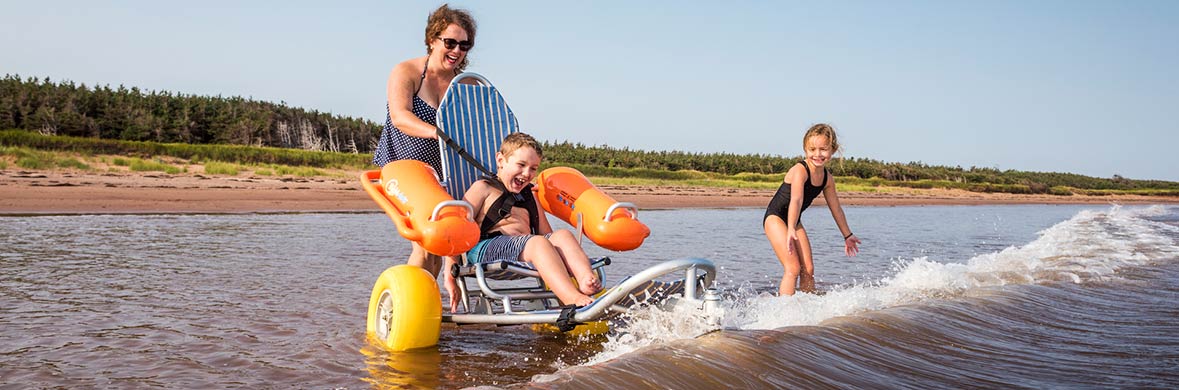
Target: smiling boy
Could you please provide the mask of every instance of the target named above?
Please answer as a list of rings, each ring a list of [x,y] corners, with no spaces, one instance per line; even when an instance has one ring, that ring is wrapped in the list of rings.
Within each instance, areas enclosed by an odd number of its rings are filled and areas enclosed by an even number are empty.
[[[548,286],[563,304],[584,306],[593,302],[591,295],[601,290],[601,283],[591,269],[589,260],[573,233],[564,229],[554,232],[533,193],[531,183],[538,173],[542,152],[539,143],[531,136],[518,132],[506,136],[496,157],[497,171],[496,177],[486,177],[474,183],[464,194],[464,200],[470,203],[476,212],[475,222],[480,224],[480,240],[467,254],[467,261],[471,264],[497,260],[511,260],[531,263]],[[450,293],[452,312],[457,306],[459,297],[455,293],[458,283],[446,272],[446,289]],[[571,274],[581,285],[575,285],[570,279]]]

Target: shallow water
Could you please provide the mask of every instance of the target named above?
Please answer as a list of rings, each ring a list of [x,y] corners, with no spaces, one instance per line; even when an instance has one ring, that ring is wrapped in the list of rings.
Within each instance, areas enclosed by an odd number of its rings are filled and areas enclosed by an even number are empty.
[[[643,210],[639,216],[654,232],[640,250],[613,254],[591,246],[591,254],[612,256],[607,285],[658,262],[681,257],[706,257],[718,263],[727,312],[720,332],[677,313],[642,313],[612,335],[582,340],[535,333],[524,327],[444,327],[438,349],[393,354],[364,343],[364,316],[372,283],[384,268],[402,262],[410,248],[382,214],[162,215],[0,217],[0,386],[15,387],[319,388],[517,386],[592,388],[809,387],[1174,387],[1179,384],[1179,247],[1179,209],[1162,207],[1056,206],[948,206],[944,207],[847,207],[849,223],[864,242],[860,257],[843,257],[839,233],[823,208],[803,215],[815,248],[818,286],[825,294],[773,297],[781,270],[760,229],[761,210]]]

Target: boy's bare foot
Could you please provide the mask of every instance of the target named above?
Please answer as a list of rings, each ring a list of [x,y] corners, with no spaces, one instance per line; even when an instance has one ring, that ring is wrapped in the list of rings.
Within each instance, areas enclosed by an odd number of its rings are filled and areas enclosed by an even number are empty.
[[[593,302],[595,300],[591,297],[587,296],[584,295],[575,300],[573,304],[577,306],[581,306],[582,307],[587,306]]]
[[[587,296],[591,296],[602,290],[601,281],[597,278],[595,274],[591,273],[586,277],[576,277],[579,291]]]

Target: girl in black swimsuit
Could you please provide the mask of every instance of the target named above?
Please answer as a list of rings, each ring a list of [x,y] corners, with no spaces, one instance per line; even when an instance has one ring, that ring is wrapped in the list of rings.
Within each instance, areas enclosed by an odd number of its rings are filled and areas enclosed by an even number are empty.
[[[800,221],[801,214],[821,192],[844,239],[845,255],[854,256],[858,251],[859,239],[850,231],[836,193],[834,178],[827,172],[825,165],[839,147],[834,129],[826,124],[816,124],[807,131],[803,139],[805,160],[791,167],[785,176],[784,182],[772,198],[763,218],[763,227],[766,235],[785,271],[779,286],[779,295],[793,295],[797,284],[799,291],[814,292],[814,265],[808,236]]]

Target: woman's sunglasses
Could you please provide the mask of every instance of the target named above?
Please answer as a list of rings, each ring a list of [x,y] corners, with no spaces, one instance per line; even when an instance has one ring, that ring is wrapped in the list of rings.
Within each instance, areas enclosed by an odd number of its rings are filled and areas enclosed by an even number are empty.
[[[473,46],[473,42],[468,40],[460,41],[450,38],[440,38],[443,42],[446,49],[449,50],[454,49],[457,44],[459,50],[466,52],[470,50]]]

